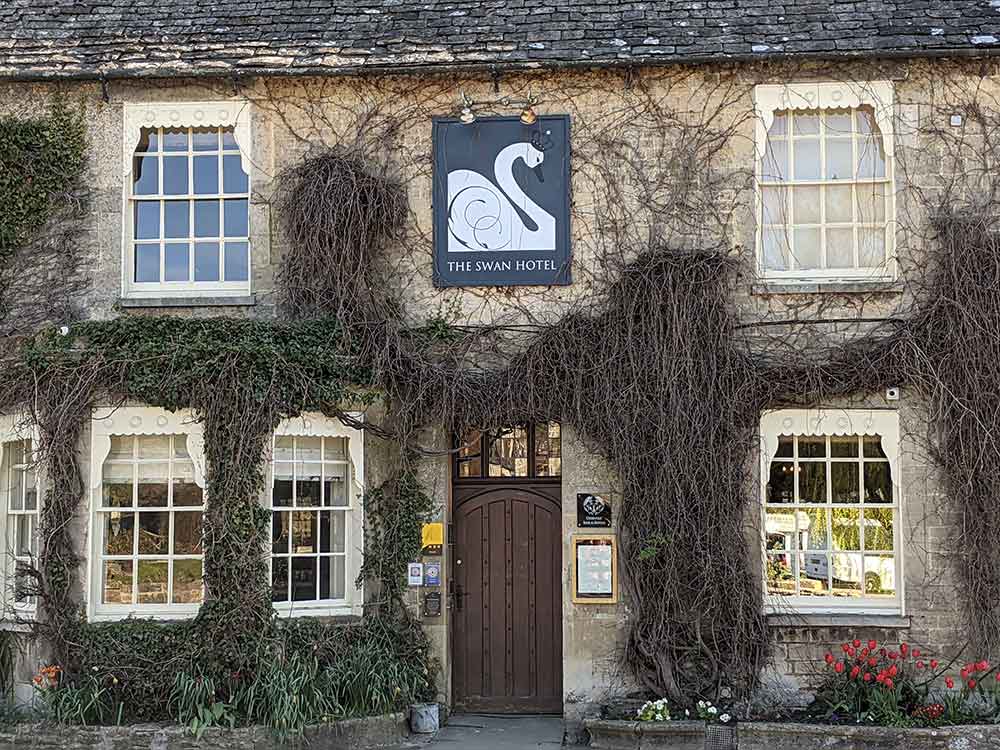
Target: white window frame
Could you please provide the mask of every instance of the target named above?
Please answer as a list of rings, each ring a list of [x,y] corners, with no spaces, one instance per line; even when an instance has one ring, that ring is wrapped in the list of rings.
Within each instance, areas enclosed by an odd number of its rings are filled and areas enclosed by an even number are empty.
[[[122,407],[115,409],[95,409],[91,421],[90,490],[89,528],[90,550],[90,563],[87,568],[88,617],[94,621],[123,619],[130,616],[151,617],[170,619],[195,616],[201,603],[187,604],[126,605],[102,603],[102,557],[101,550],[103,531],[100,522],[104,463],[110,453],[112,436],[142,436],[187,435],[187,452],[193,462],[195,483],[205,491],[204,441],[203,428],[191,411],[170,412],[164,409],[152,407]]]
[[[4,542],[4,558],[0,575],[0,583],[3,587],[3,600],[4,614],[12,614],[15,618],[26,619],[34,619],[37,611],[37,602],[33,600],[26,602],[18,602],[13,599],[13,593],[16,582],[16,568],[17,560],[13,547],[13,543],[9,538],[9,522],[11,515],[6,477],[0,477],[0,537]],[[0,467],[3,467],[5,445],[10,442],[30,440],[37,452],[40,440],[40,433],[36,425],[26,425],[23,418],[12,415],[0,415]],[[40,465],[36,470],[36,485],[37,497],[36,510],[32,513],[35,517],[34,534],[38,536],[44,492],[45,475]],[[40,537],[36,542],[39,555],[41,542]]]
[[[252,221],[248,220],[250,227],[248,238],[248,279],[244,282],[197,282],[193,280],[181,282],[137,282],[133,281],[134,263],[134,225],[132,191],[133,160],[143,128],[180,128],[215,127],[232,128],[234,137],[238,145],[243,169],[248,176],[248,213],[253,182],[251,167],[251,118],[248,101],[236,100],[195,102],[128,103],[124,104],[123,157],[123,225],[121,255],[122,271],[121,276],[122,296],[126,298],[194,297],[209,296],[214,297],[245,296],[251,293],[253,276]],[[220,242],[220,257],[223,253],[223,243]]]
[[[893,410],[867,409],[785,409],[765,412],[760,421],[760,550],[765,612],[771,614],[848,614],[905,615],[904,551],[902,547],[903,500],[901,489],[899,433],[899,414]],[[848,435],[877,436],[881,438],[882,449],[888,459],[892,478],[894,519],[893,528],[893,548],[896,589],[895,601],[888,604],[884,598],[876,599],[864,596],[854,598],[786,596],[769,595],[767,590],[766,514],[765,509],[770,466],[778,450],[780,437],[827,437]]]
[[[267,456],[267,485],[261,501],[270,514],[272,510],[272,496],[274,484],[272,456],[275,437],[316,437],[347,438],[347,453],[349,460],[348,506],[336,509],[346,512],[345,599],[273,603],[275,611],[281,616],[319,615],[336,616],[361,616],[365,593],[354,586],[363,561],[364,529],[363,495],[365,490],[364,431],[346,425],[338,419],[318,413],[304,413],[298,417],[283,420],[275,431]],[[271,520],[269,517],[267,542],[268,586],[270,591],[271,571]],[[352,412],[347,415],[358,422],[364,422],[364,412]]]
[[[898,272],[895,249],[896,209],[894,155],[894,88],[891,81],[854,82],[798,83],[771,85],[759,85],[754,88],[755,125],[755,253],[759,276],[769,282],[783,283],[863,281],[894,281]],[[854,110],[866,105],[872,107],[882,138],[885,155],[885,179],[877,182],[886,185],[885,224],[886,264],[873,268],[864,267],[827,269],[769,270],[765,268],[763,241],[763,186],[794,186],[798,183],[790,179],[779,183],[763,183],[762,178],[762,162],[766,149],[768,135],[776,113],[785,110],[811,110],[820,113],[824,110],[849,108]],[[820,178],[804,184],[828,185],[838,182]],[[846,184],[859,184],[857,178],[842,181]]]

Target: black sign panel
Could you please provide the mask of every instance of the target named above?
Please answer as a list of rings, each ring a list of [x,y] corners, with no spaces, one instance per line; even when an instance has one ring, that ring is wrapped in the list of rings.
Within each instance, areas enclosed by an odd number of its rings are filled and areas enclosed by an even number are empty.
[[[467,124],[455,119],[434,119],[434,284],[439,287],[478,286],[565,285],[570,283],[570,214],[569,116],[542,116],[532,125],[524,125],[518,117],[484,117]]]
[[[612,524],[611,505],[609,499],[603,496],[592,494],[578,493],[577,500],[578,527],[591,528],[610,528]]]
[[[441,615],[441,606],[442,596],[439,591],[424,593],[423,602],[423,616],[428,617],[437,617]]]

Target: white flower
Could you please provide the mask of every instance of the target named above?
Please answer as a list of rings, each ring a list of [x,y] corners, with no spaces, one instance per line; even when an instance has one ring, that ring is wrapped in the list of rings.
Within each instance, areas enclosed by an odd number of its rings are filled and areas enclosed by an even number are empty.
[[[706,705],[704,701],[699,701],[697,705],[700,708],[705,708]]]
[[[690,717],[690,711],[687,709],[685,709],[685,715],[686,717]]]
[[[708,713],[714,715],[719,711],[713,706],[709,706],[707,709]]]
[[[722,714],[719,718],[722,723],[727,723],[731,720],[731,716],[730,715],[726,713],[727,714]]]

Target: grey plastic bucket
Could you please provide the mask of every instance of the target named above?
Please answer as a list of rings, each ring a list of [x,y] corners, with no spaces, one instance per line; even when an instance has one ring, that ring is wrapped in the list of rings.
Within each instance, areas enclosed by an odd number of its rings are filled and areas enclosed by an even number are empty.
[[[412,704],[410,708],[410,727],[412,732],[419,734],[433,733],[439,730],[439,705],[436,703],[423,703],[419,704]]]

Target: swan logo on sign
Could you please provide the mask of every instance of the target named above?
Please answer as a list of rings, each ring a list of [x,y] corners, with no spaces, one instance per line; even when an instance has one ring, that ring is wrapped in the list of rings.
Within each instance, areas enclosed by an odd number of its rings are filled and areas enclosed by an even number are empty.
[[[523,125],[518,117],[479,118],[469,125],[453,119],[437,119],[434,123],[434,187],[435,281],[436,286],[497,286],[570,284],[569,219],[569,125],[568,116],[544,116],[531,125]]]

